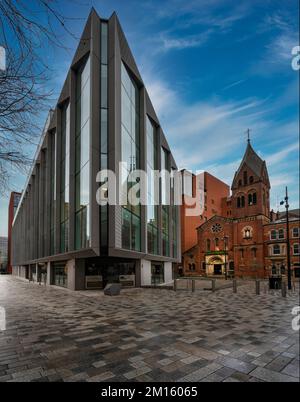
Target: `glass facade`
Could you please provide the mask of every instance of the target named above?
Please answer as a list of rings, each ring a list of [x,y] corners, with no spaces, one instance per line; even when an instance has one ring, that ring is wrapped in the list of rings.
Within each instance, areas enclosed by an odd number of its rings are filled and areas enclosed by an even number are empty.
[[[54,263],[53,266],[53,281],[52,281],[54,285],[63,287],[67,287],[68,269],[66,263],[67,262],[60,262],[58,263]]]
[[[161,190],[162,212],[162,254],[165,256],[170,256],[170,235],[169,230],[170,230],[169,226],[170,204],[170,182],[167,176],[167,171],[169,171],[169,154],[162,146],[161,151],[161,172],[162,170],[161,179]]]
[[[129,249],[137,251],[141,251],[141,220],[140,216],[141,210],[140,205],[133,205],[128,202],[127,194],[130,187],[135,183],[130,180],[129,176],[132,171],[139,168],[139,155],[140,151],[139,142],[139,91],[137,85],[129,75],[127,70],[122,62],[121,69],[121,153],[121,159],[124,165],[121,175],[121,185],[126,193],[126,203],[122,207],[122,248]]]
[[[56,133],[52,131],[50,139],[50,145],[51,149],[50,152],[51,156],[50,165],[50,255],[55,254],[55,214],[56,192]]]
[[[89,159],[90,147],[90,59],[88,58],[84,66],[77,72],[76,95],[76,147],[75,178],[75,248],[80,249],[89,247],[90,243],[90,227],[89,206],[90,184],[90,163]]]
[[[60,209],[60,251],[61,253],[69,251],[69,188],[70,166],[70,105],[66,104],[62,109],[61,116],[61,176]]]
[[[100,164],[100,170],[108,169],[108,67],[107,63],[108,59],[108,24],[105,22],[101,22],[101,62],[100,73],[101,77],[100,82],[100,93],[101,99],[100,103],[101,107],[100,112],[100,147],[101,151]],[[102,249],[107,247],[108,243],[108,207],[109,206],[105,205],[100,207],[100,246]],[[104,185],[103,181],[100,185]]]
[[[157,285],[163,283],[164,283],[164,269],[163,264],[158,262],[159,263],[152,263],[151,266],[151,284],[153,285]]]
[[[88,280],[90,277],[97,278],[99,287],[103,288],[109,283],[120,283],[124,287],[130,287],[135,286],[135,261],[129,259],[127,260],[115,259],[111,257],[109,259],[105,258],[91,258],[86,261],[85,275]]]
[[[177,256],[177,227],[178,223],[177,214],[177,208],[178,208],[175,204],[175,182],[174,175],[172,175],[171,180],[171,218],[172,238],[172,255],[175,259]],[[175,170],[172,170],[173,173],[175,173]]]
[[[154,170],[158,169],[157,168],[157,135],[156,128],[151,121],[147,115],[146,120],[146,132],[147,154],[147,249],[148,253],[153,254],[158,254],[158,206],[156,201],[158,198],[157,190],[155,184]]]

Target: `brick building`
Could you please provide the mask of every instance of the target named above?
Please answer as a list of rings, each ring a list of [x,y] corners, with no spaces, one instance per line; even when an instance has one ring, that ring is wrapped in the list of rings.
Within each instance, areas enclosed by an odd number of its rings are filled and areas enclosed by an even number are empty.
[[[286,218],[285,213],[279,213],[269,224],[265,225],[264,230],[265,256],[265,265],[269,273],[275,274],[286,273],[287,246],[286,241],[287,234],[286,231]],[[300,277],[300,240],[299,235],[300,231],[299,226],[300,221],[299,218],[299,209],[297,210],[293,210],[289,212],[289,227],[290,247],[291,267],[295,274],[295,277]]]
[[[270,209],[270,185],[266,163],[256,153],[248,140],[246,151],[239,167],[234,176],[231,188],[233,194],[222,197],[220,213],[216,213],[196,228],[197,236],[197,242],[183,253],[183,269],[185,275],[226,275],[241,277],[268,277],[271,273],[279,270],[285,273],[286,265],[286,227],[284,215],[278,213],[276,217]],[[291,261],[295,274],[299,276],[299,214],[295,211],[291,211],[290,215]]]
[[[181,244],[182,252],[187,251],[197,243],[197,228],[215,215],[220,215],[222,212],[223,204],[223,200],[230,196],[230,188],[227,184],[205,171],[197,175],[195,175],[185,170],[181,170],[182,175],[183,189],[182,194],[183,198],[183,202],[181,206]],[[198,209],[195,213],[196,201],[196,197],[198,197]],[[197,189],[201,191],[196,192]]]

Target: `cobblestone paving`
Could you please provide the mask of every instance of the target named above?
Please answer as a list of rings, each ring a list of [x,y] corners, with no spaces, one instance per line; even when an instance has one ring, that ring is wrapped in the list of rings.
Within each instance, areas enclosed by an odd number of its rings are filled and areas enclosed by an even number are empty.
[[[6,309],[7,326],[5,331],[0,331],[0,381],[197,381],[229,382],[262,381],[299,382],[299,332],[293,331],[291,324],[293,307],[299,304],[298,292],[291,293],[285,300],[278,292],[266,293],[256,296],[254,283],[240,287],[237,294],[233,294],[231,289],[223,289],[213,293],[209,291],[203,292],[174,291],[163,289],[135,289],[125,292],[116,298],[97,293],[73,292],[26,283],[8,276],[0,276],[0,306]]]

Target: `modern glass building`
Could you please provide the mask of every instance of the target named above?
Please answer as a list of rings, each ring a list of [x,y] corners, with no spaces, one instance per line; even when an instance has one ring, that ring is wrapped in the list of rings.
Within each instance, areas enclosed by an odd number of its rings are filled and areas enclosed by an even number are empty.
[[[119,282],[124,286],[146,286],[172,282],[172,263],[180,262],[180,230],[179,207],[174,205],[174,189],[172,183],[162,174],[158,187],[154,185],[153,169],[159,170],[176,171],[177,167],[115,12],[108,20],[100,18],[92,9],[55,109],[50,112],[27,183],[14,219],[12,234],[13,243],[12,250],[13,274],[25,278],[65,287],[75,290],[105,287],[106,283]],[[114,205],[99,205],[96,199],[97,191],[106,187],[106,180],[96,181],[98,171],[108,169],[116,173],[117,181],[125,195],[132,184],[129,179],[130,174],[137,169],[145,170],[147,179],[146,205],[127,202]],[[159,203],[154,205],[157,198]]]

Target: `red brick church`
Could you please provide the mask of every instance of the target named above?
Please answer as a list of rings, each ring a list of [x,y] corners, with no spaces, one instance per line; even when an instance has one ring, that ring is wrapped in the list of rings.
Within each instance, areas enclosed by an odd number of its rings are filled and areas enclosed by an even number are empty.
[[[272,273],[284,273],[286,268],[286,223],[282,214],[276,214],[270,210],[270,183],[266,163],[257,154],[252,147],[249,138],[246,151],[239,167],[234,176],[231,188],[232,194],[222,198],[221,214],[213,216],[197,228],[197,243],[191,248],[183,252],[183,275],[224,275],[240,277],[256,277],[260,278],[267,277]],[[299,276],[299,209],[290,212],[290,238],[292,270]]]

